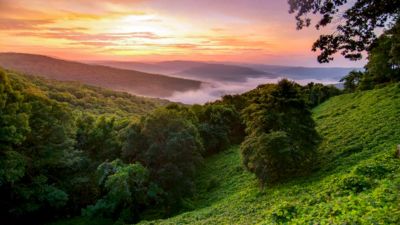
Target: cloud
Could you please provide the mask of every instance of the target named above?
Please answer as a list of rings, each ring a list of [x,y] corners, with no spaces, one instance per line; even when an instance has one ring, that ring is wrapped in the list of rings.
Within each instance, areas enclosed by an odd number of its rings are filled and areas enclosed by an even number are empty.
[[[84,41],[80,42],[70,43],[73,45],[79,44],[82,45],[98,47],[105,47],[114,45],[112,43],[112,42],[96,41]]]
[[[40,19],[37,20],[21,19],[20,19],[0,18],[0,30],[29,30],[36,29],[40,26],[42,25],[46,25],[54,23],[54,21],[53,20],[45,19],[40,20]]]
[[[51,30],[56,32],[34,32],[30,31],[22,32],[17,33],[17,35],[30,36],[45,38],[60,39],[75,41],[113,41],[129,39],[162,39],[167,37],[162,37],[150,32],[139,32],[117,33],[105,33],[91,34],[72,29],[55,28],[51,28]]]

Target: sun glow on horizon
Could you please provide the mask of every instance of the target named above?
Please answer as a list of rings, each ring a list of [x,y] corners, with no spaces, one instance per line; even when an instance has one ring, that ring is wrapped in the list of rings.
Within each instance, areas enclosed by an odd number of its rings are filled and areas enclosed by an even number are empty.
[[[32,0],[27,4],[21,0],[0,0],[0,9],[4,12],[0,17],[0,51],[5,52],[9,51],[44,54],[68,59],[89,60],[173,60],[178,59],[195,60],[259,62],[283,64],[288,60],[293,60],[292,64],[315,63],[315,54],[310,52],[310,46],[317,35],[316,31],[300,32],[296,31],[294,21],[287,13],[287,7],[286,2],[265,1],[269,4],[258,2],[248,2],[241,0],[234,0],[230,3],[206,0],[201,2],[172,0],[168,4],[161,0],[142,0],[128,1],[120,0],[90,1],[78,0],[73,3],[65,0],[50,2],[42,0]]]

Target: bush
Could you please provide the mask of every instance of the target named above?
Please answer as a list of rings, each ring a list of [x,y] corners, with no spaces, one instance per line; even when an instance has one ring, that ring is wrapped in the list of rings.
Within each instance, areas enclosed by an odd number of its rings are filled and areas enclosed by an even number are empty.
[[[273,220],[277,223],[286,223],[290,221],[295,217],[297,213],[297,209],[295,205],[294,204],[285,202],[278,206],[277,209],[274,210],[271,215]]]
[[[355,173],[361,175],[371,178],[379,179],[383,178],[386,174],[390,172],[390,169],[387,168],[385,164],[369,164],[365,165],[361,165],[359,166],[355,169]]]
[[[341,190],[354,192],[355,193],[359,193],[368,189],[372,186],[369,180],[366,178],[362,176],[356,175],[350,175],[341,179],[338,185],[338,186]]]

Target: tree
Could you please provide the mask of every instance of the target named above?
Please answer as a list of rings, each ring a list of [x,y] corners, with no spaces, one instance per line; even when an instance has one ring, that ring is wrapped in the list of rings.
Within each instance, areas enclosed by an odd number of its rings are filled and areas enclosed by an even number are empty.
[[[364,72],[358,71],[351,71],[351,72],[340,80],[340,82],[344,82],[344,91],[349,92],[354,92],[358,87],[360,83],[363,78],[364,74]]]
[[[306,102],[310,107],[314,107],[320,104],[325,101],[331,97],[341,94],[341,92],[339,89],[332,85],[324,85],[320,83],[315,83],[311,82],[301,88],[301,94],[303,95]]]
[[[4,153],[4,151],[9,150],[16,146],[20,145],[26,139],[26,135],[30,132],[29,123],[30,105],[24,101],[23,95],[18,90],[14,90],[10,83],[8,76],[0,69],[0,154]]]
[[[148,200],[149,196],[149,186],[149,175],[148,170],[138,163],[134,164],[124,164],[121,160],[117,159],[111,162],[104,162],[97,168],[98,183],[104,193],[102,197],[93,205],[88,206],[83,212],[83,215],[94,217],[97,216],[108,218],[119,219],[125,222],[135,222],[139,217],[140,207],[144,206]]]
[[[391,29],[384,32],[374,43],[369,53],[368,60],[369,60],[366,66],[366,72],[361,83],[361,89],[368,89],[373,87],[378,84],[396,82],[400,80],[400,18],[395,25]]]
[[[142,118],[139,124],[134,124],[128,131],[127,139],[123,148],[123,154],[125,159],[129,162],[139,162],[149,169],[151,181],[157,184],[164,192],[164,203],[167,213],[170,213],[173,208],[179,205],[183,197],[193,193],[194,189],[194,176],[197,168],[202,162],[203,146],[197,129],[194,123],[196,119],[194,115],[185,107],[176,105],[172,105],[165,108],[161,108]]]
[[[318,61],[322,63],[326,63],[332,60],[335,53],[340,52],[343,56],[352,60],[357,60],[362,58],[361,52],[365,50],[369,51],[377,37],[375,32],[377,28],[382,28],[387,27],[399,17],[400,11],[400,0],[356,0],[352,1],[344,0],[288,0],[290,8],[289,13],[296,13],[297,26],[298,30],[311,25],[311,21],[310,14],[321,15],[321,17],[316,24],[316,29],[326,26],[337,19],[342,20],[338,24],[334,33],[325,35],[321,35],[319,39],[313,44],[312,51],[321,50]]]
[[[241,140],[241,136],[238,135],[239,132],[238,129],[242,129],[240,115],[233,105],[222,104],[218,103],[213,104],[207,104],[203,106],[193,106],[192,109],[195,113],[198,119],[199,123],[198,128],[205,150],[205,154],[211,154],[216,153],[225,149],[232,143],[236,143]]]
[[[319,136],[315,129],[315,125],[308,108],[300,93],[300,86],[287,80],[282,80],[276,85],[271,84],[259,87],[251,95],[251,102],[249,106],[244,109],[243,116],[246,126],[247,136],[241,146],[241,150],[244,166],[251,172],[255,173],[259,180],[262,188],[265,183],[273,183],[302,172],[310,168],[315,158],[316,152],[316,147],[319,141]]]
[[[117,120],[113,117],[109,117],[101,116],[98,118],[89,115],[85,115],[78,119],[77,142],[77,148],[83,151],[92,160],[97,163],[93,164],[95,165],[94,169],[102,162],[106,160],[110,160],[115,159],[120,157],[122,146],[120,139],[119,131],[122,129],[123,125],[121,126]]]
[[[363,72],[352,71],[346,76],[340,81],[344,82],[345,90],[348,92],[353,92],[358,89],[363,90],[371,89],[377,86],[384,85],[389,83],[398,82],[400,78],[400,21],[399,19],[391,29],[385,31],[373,44],[368,54],[369,61],[365,67],[365,71]]]

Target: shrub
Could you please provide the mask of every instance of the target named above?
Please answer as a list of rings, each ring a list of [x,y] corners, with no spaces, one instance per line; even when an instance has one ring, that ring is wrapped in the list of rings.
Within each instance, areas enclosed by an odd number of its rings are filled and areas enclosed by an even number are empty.
[[[271,215],[273,219],[276,223],[286,223],[293,219],[296,215],[297,213],[297,209],[295,205],[291,203],[285,202],[276,207],[278,208],[274,210]]]
[[[361,175],[371,178],[380,179],[384,177],[390,170],[384,165],[386,164],[369,164],[365,165],[361,165],[359,166],[355,169],[355,173]]]
[[[366,178],[362,176],[356,175],[349,175],[340,180],[338,186],[341,190],[355,192],[353,193],[358,193],[364,191],[368,189],[372,186],[369,180]]]

